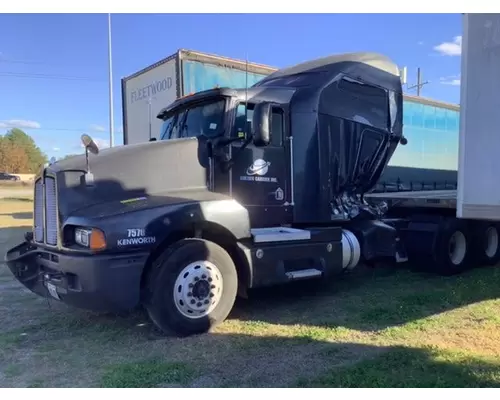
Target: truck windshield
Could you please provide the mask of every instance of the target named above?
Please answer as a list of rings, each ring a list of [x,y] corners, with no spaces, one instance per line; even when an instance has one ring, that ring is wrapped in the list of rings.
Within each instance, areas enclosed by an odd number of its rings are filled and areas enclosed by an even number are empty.
[[[161,128],[160,137],[161,140],[202,136],[211,137],[216,137],[222,133],[224,119],[225,105],[225,100],[221,99],[214,102],[198,104],[187,108],[181,109],[175,113],[168,116],[164,121]]]

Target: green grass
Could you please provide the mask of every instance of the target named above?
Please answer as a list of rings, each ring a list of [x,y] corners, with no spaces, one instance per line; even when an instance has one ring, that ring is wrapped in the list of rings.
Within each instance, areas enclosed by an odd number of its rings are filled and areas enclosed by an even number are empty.
[[[333,370],[317,378],[308,380],[299,380],[297,385],[304,387],[373,387],[377,388],[392,387],[422,387],[426,388],[435,387],[465,387],[469,388],[484,387],[500,387],[500,360],[495,357],[474,356],[460,351],[444,351],[434,348],[424,348],[420,349],[399,347],[388,350],[381,355],[372,359],[362,361],[353,366]]]
[[[106,371],[103,376],[101,382],[101,387],[126,388],[148,388],[155,387],[159,385],[185,385],[193,378],[194,374],[193,370],[185,364],[181,363],[171,363],[155,360],[153,361],[147,361],[127,363],[116,365],[110,365],[106,367]]]

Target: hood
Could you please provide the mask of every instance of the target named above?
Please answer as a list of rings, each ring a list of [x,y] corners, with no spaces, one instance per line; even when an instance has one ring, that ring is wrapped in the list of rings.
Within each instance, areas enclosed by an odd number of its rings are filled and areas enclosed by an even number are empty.
[[[86,186],[83,181],[86,168],[85,155],[72,157],[55,163],[48,167],[47,173],[55,174],[57,178],[58,198],[59,211],[63,217],[75,211],[102,203],[114,201],[195,189],[206,190],[207,173],[205,168],[208,163],[206,156],[203,152],[205,146],[200,146],[196,138],[174,140],[151,142],[121,146],[101,151],[98,155],[89,154],[89,162],[90,170],[94,176],[94,186]]]

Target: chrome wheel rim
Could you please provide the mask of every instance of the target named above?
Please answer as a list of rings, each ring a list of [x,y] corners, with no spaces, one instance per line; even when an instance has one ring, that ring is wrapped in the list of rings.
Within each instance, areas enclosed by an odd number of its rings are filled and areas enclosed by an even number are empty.
[[[179,274],[175,282],[174,289],[174,300],[177,310],[184,316],[191,319],[203,318],[215,309],[220,301],[223,289],[223,279],[219,269],[211,262],[204,260],[190,263]]]

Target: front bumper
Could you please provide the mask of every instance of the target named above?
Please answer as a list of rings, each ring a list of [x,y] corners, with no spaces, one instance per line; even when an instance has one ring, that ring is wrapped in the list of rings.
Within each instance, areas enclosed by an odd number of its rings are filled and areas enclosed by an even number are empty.
[[[140,284],[142,272],[149,253],[136,253],[124,255],[80,255],[61,253],[47,250],[39,247],[29,241],[25,241],[7,252],[5,256],[6,263],[13,274],[23,285],[33,292],[41,296],[54,298],[75,307],[102,312],[112,312],[128,310],[134,308],[140,302]]]

